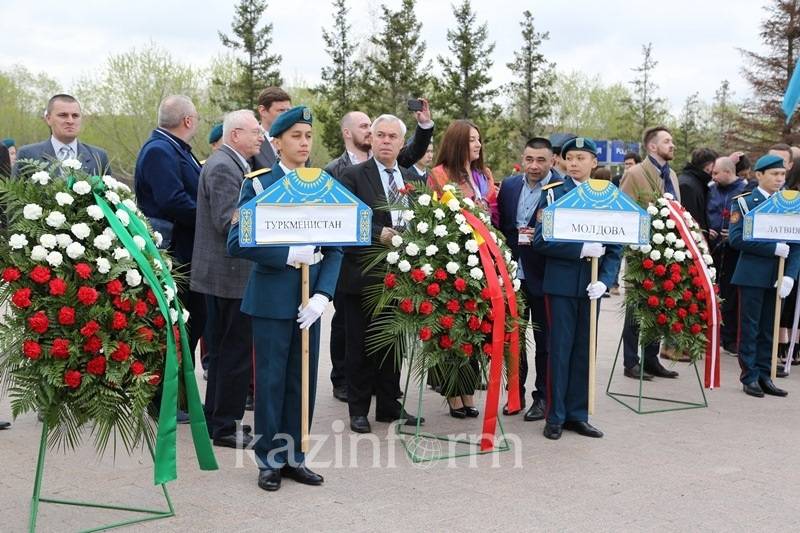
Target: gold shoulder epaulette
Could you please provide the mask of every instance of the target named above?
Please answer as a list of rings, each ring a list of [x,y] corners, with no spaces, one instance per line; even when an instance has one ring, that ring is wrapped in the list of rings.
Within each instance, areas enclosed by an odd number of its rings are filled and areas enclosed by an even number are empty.
[[[263,174],[267,173],[271,171],[271,168],[265,168],[250,172],[244,175],[244,178],[249,179],[251,179]]]
[[[736,200],[736,199],[744,197],[749,195],[752,194],[752,191],[750,191],[736,196],[732,198],[732,200]]]
[[[542,187],[542,190],[548,190],[555,187],[562,185],[563,185],[563,182],[559,181],[560,182],[550,183]]]
[[[201,166],[205,164],[207,160],[208,159],[204,159],[204,160],[199,161],[199,163]]]

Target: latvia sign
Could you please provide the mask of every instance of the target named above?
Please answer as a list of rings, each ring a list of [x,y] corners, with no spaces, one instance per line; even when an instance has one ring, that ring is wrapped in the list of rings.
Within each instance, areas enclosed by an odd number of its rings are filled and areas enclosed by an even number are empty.
[[[800,191],[790,190],[784,190],[774,194],[762,204],[748,212],[744,217],[743,230],[743,240],[762,241],[800,242]]]

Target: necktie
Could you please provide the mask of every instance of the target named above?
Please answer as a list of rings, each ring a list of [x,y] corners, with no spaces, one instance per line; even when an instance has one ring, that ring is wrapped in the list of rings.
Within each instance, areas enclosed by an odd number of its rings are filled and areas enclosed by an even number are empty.
[[[388,189],[388,195],[387,199],[391,205],[397,204],[401,202],[400,194],[399,190],[393,176],[394,172],[394,168],[386,168],[385,171],[389,177],[387,191]]]
[[[661,175],[664,182],[664,189],[665,193],[670,193],[676,200],[677,198],[673,185],[672,181],[670,178],[670,170],[669,165],[665,163],[661,169]]]
[[[67,146],[62,146],[59,150],[58,157],[60,161],[63,161],[70,158],[72,155],[72,151],[71,147]]]

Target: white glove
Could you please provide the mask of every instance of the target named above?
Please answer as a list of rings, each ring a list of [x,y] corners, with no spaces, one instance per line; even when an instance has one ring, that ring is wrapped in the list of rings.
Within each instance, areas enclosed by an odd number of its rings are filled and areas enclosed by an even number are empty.
[[[587,287],[587,293],[590,300],[595,300],[601,298],[605,294],[607,290],[607,286],[602,282],[598,281],[599,282],[590,283]]]
[[[776,243],[774,255],[780,257],[784,258],[788,258],[790,248],[788,244],[780,242]]]
[[[313,325],[321,316],[325,310],[330,300],[324,295],[318,293],[313,295],[309,300],[305,308],[302,305],[298,307],[298,317],[297,321],[299,324],[301,329],[307,329]]]
[[[293,266],[300,263],[310,264],[313,260],[315,247],[310,245],[303,246],[290,246],[286,262],[287,265]]]
[[[600,243],[583,243],[580,255],[580,259],[586,257],[598,258],[604,255],[605,251],[605,246]]]
[[[791,292],[794,285],[794,280],[788,276],[784,276],[780,281],[776,281],[775,287],[778,288],[779,296],[782,299],[786,298]]]

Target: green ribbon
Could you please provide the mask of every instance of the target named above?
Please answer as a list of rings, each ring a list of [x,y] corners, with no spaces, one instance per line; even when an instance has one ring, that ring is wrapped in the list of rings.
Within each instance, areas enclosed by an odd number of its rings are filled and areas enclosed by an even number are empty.
[[[218,467],[209,438],[204,414],[195,377],[189,344],[181,306],[177,296],[176,286],[168,268],[151,237],[148,227],[131,209],[120,203],[116,207],[127,213],[130,220],[127,229],[100,193],[105,190],[105,184],[99,176],[92,176],[92,190],[96,203],[101,209],[111,228],[139,267],[155,296],[161,313],[167,325],[166,359],[162,379],[163,387],[154,457],[154,484],[161,484],[177,479],[177,408],[179,383],[181,377],[186,392],[193,442],[199,466],[203,470],[216,470]],[[161,278],[173,291],[174,296],[172,307],[178,314],[178,323],[181,339],[181,349],[182,377],[178,373],[178,357],[170,313],[170,306],[161,280],[148,259],[139,249],[133,239],[136,234],[145,240],[145,250],[161,264]],[[70,176],[67,182],[70,190],[75,180],[74,176]]]

